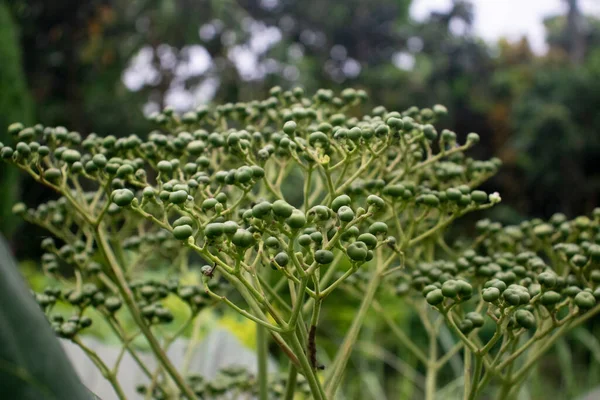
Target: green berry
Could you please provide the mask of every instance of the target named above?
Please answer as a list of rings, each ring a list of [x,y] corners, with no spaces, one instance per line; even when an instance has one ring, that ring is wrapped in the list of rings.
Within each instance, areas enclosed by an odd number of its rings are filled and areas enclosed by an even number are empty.
[[[307,222],[305,215],[301,211],[297,210],[294,210],[292,214],[289,218],[286,219],[286,223],[289,225],[291,229],[299,229],[305,226]]]
[[[216,206],[218,202],[217,199],[213,198],[206,198],[202,203],[201,208],[204,210],[208,210],[212,209]]]
[[[349,206],[351,203],[351,198],[347,195],[340,195],[333,200],[331,204],[331,208],[334,212],[338,211],[340,207],[345,206]]]
[[[483,326],[485,321],[483,317],[480,313],[476,312],[470,312],[466,314],[465,318],[471,321],[472,322],[474,327],[478,328]]]
[[[232,237],[237,231],[239,227],[238,223],[234,221],[227,221],[223,223],[223,230],[226,235]]]
[[[396,198],[402,197],[405,190],[404,186],[400,184],[396,184],[398,185],[390,185],[386,186],[383,190],[383,194],[391,197]]]
[[[368,253],[368,249],[365,243],[361,242],[362,241],[358,241],[351,244],[347,247],[347,254],[349,258],[353,261],[357,262],[361,262],[366,260]]]
[[[438,197],[432,194],[426,194],[422,195],[417,198],[417,202],[421,202],[427,206],[432,207],[438,207],[440,203],[440,201]]]
[[[47,181],[53,182],[57,181],[62,175],[61,171],[59,169],[55,168],[51,168],[45,171],[44,172],[44,179],[49,180]]]
[[[78,150],[68,149],[62,153],[62,160],[69,164],[71,164],[77,161],[80,161],[81,157],[81,155]]]
[[[435,306],[443,302],[444,298],[444,296],[441,289],[435,289],[426,294],[426,300],[430,305]]]
[[[294,133],[297,128],[297,126],[296,122],[292,121],[288,121],[284,124],[283,129],[284,133],[291,135]]]
[[[275,215],[276,216],[282,218],[289,218],[292,214],[294,210],[294,208],[284,200],[276,200],[272,205],[272,210]]]
[[[488,198],[487,194],[483,191],[477,190],[475,190],[471,192],[471,198],[475,203],[480,204],[484,204],[487,202]]]
[[[586,310],[590,309],[596,305],[596,300],[593,294],[589,292],[585,291],[582,291],[577,294],[574,299],[575,304],[582,310]]]
[[[253,217],[261,219],[263,219],[269,215],[272,209],[272,204],[266,201],[264,201],[252,207],[252,213]]]
[[[363,242],[369,249],[373,249],[377,246],[378,240],[376,236],[370,233],[363,233],[357,237],[357,241]]]
[[[382,209],[385,207],[385,203],[383,199],[382,200],[379,196],[373,195],[369,195],[366,201],[369,206],[373,206],[377,209]]]
[[[254,237],[252,233],[244,229],[237,229],[235,233],[231,239],[231,242],[236,246],[240,248],[245,249],[250,247],[254,245],[255,241]]]
[[[104,305],[109,312],[113,313],[121,308],[122,304],[121,300],[119,298],[112,296],[110,296],[105,299]]]
[[[324,265],[330,264],[334,259],[334,255],[331,251],[327,250],[317,250],[314,257],[316,262],[319,264]]]
[[[289,263],[289,256],[284,252],[279,252],[274,258],[274,260],[279,266],[284,267]]]
[[[340,207],[337,213],[339,218],[342,222],[349,222],[353,220],[355,215],[353,210],[349,207],[347,206],[343,206],[341,207]]]
[[[235,182],[239,184],[244,184],[248,183],[252,180],[253,176],[253,173],[251,168],[246,166],[240,168],[235,171],[234,176]]]
[[[459,322],[458,327],[461,332],[465,334],[469,334],[474,328],[474,326],[473,322],[469,319],[466,319]]]
[[[454,188],[450,188],[446,190],[446,195],[448,199],[452,201],[456,201],[460,200],[461,196],[463,195],[461,191],[458,189]]]
[[[183,204],[188,198],[188,193],[184,190],[179,190],[172,192],[169,196],[169,200],[171,203],[178,204]]]
[[[520,327],[527,329],[531,329],[535,327],[536,325],[536,320],[534,315],[529,311],[522,309],[520,309],[515,312],[515,320]]]
[[[173,169],[173,164],[172,166],[171,162],[165,160],[161,160],[157,165],[157,169],[158,169],[160,173],[166,174],[171,173]]]
[[[388,227],[386,223],[382,222],[375,222],[369,226],[368,231],[370,233],[374,235],[386,235],[388,231]]]
[[[190,237],[193,233],[193,228],[189,225],[179,225],[181,226],[176,226],[173,230],[173,234],[176,239],[181,240],[185,240]]]
[[[484,301],[489,302],[494,302],[498,300],[500,296],[500,291],[498,288],[494,287],[489,287],[482,290],[482,297]]]
[[[112,192],[112,201],[117,205],[120,207],[125,207],[131,204],[134,198],[135,198],[134,194],[131,190],[127,189],[118,189]]]
[[[441,291],[444,297],[455,298],[458,294],[458,281],[454,280],[449,280],[443,283]]]
[[[209,223],[205,228],[204,232],[207,238],[216,238],[224,234],[224,225],[221,223]]]

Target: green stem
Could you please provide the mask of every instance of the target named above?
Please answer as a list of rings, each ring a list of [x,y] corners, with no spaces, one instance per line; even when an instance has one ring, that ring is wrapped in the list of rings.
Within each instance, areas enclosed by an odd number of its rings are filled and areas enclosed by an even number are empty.
[[[104,377],[109,381],[116,393],[119,399],[120,400],[128,400],[124,393],[117,379],[115,374],[111,373],[109,369],[99,356],[92,350],[83,344],[80,339],[76,337],[71,340],[80,347],[84,352],[92,361],[101,372]]]
[[[464,371],[463,378],[464,382],[463,399],[467,400],[472,389],[471,379],[472,365],[472,353],[468,348],[464,348]]]
[[[314,370],[313,370],[302,346],[295,332],[287,334],[288,341],[291,347],[298,358],[302,371],[306,378],[310,388],[314,400],[325,400],[329,397],[324,394],[323,390]]]
[[[268,337],[265,330],[266,328],[257,324],[256,330],[258,369],[259,391],[259,400],[268,400]]]
[[[149,344],[157,359],[164,367],[169,376],[171,377],[179,389],[187,398],[191,400],[196,398],[195,394],[182,377],[163,351],[160,344],[151,331],[150,328],[144,320],[138,308],[133,295],[123,274],[123,271],[117,262],[114,255],[100,226],[99,225],[95,235],[98,247],[104,256],[115,276],[117,285],[120,293],[128,308],[134,320],[139,327]]]
[[[297,369],[294,364],[290,363],[288,374],[288,378],[286,383],[286,387],[285,391],[284,400],[294,400],[295,391],[297,380]]]
[[[483,356],[475,356],[475,367],[473,375],[473,378],[471,386],[471,390],[468,397],[468,400],[474,400],[478,394],[479,388],[479,383],[481,376],[483,368]]]
[[[361,328],[364,322],[382,278],[382,273],[386,266],[382,259],[381,249],[378,249],[378,253],[376,257],[377,261],[377,266],[372,278],[366,289],[363,300],[348,332],[332,365],[331,371],[326,384],[326,391],[327,397],[333,399],[337,390],[341,383],[343,374],[351,353],[353,347],[358,337]]]
[[[437,336],[430,333],[429,336],[429,360],[427,364],[426,375],[425,400],[434,400],[437,387],[437,375],[438,369],[436,364],[438,348],[437,350]]]

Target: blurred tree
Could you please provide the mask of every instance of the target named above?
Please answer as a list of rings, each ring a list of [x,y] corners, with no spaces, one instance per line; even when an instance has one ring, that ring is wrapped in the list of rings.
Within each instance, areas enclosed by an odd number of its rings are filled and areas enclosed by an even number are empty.
[[[32,105],[21,63],[21,53],[18,40],[17,28],[7,6],[4,1],[0,1],[0,58],[2,65],[0,72],[0,142],[9,143],[9,139],[6,134],[6,126],[15,121],[23,121],[30,124],[32,120]],[[0,196],[0,231],[9,236],[14,231],[17,220],[12,215],[11,209],[17,198],[18,186],[17,172],[10,168],[0,168],[0,187],[2,187],[2,196]]]
[[[524,53],[517,61],[514,56],[519,53],[518,46],[506,46],[500,57],[501,62],[494,75],[495,89],[503,88],[511,108],[507,120],[510,124],[511,138],[505,144],[505,154],[515,167],[505,175],[512,175],[513,186],[508,184],[505,197],[509,200],[519,197],[528,200],[519,207],[524,214],[546,216],[559,211],[571,215],[588,212],[598,204],[600,189],[599,169],[597,161],[600,156],[600,136],[597,131],[600,121],[597,111],[600,106],[600,20],[581,15],[576,1],[569,1],[570,8],[567,14],[548,18],[545,22],[549,51],[546,57],[533,57]]]
[[[168,0],[97,0],[82,2],[74,0],[14,0],[9,7],[20,24],[26,74],[37,106],[37,119],[50,125],[61,124],[83,132],[94,130],[118,135],[148,132],[152,127],[140,112],[150,113],[170,103],[183,111],[205,101],[242,101],[264,96],[271,86],[303,86],[309,93],[322,86],[337,89],[350,85],[367,89],[374,103],[386,104],[390,109],[404,109],[415,104],[422,107],[443,103],[452,111],[443,124],[463,135],[474,130],[482,135],[482,158],[499,153],[508,165],[496,181],[488,184],[507,193],[504,199],[521,213],[535,212],[545,214],[549,209],[533,200],[541,192],[518,202],[522,173],[529,182],[556,181],[567,174],[550,171],[540,180],[524,153],[540,146],[531,136],[544,138],[545,124],[531,120],[543,115],[568,115],[589,132],[593,122],[587,109],[575,110],[567,90],[578,86],[594,107],[593,82],[573,84],[568,79],[593,79],[592,49],[600,44],[600,32],[594,19],[582,15],[576,0],[566,0],[569,12],[546,21],[550,53],[546,58],[534,55],[525,40],[512,44],[505,42],[492,48],[475,35],[472,28],[474,11],[470,0],[456,0],[445,10],[438,10],[420,22],[409,20],[410,0],[327,1],[267,0],[216,1]],[[551,106],[567,107],[563,112],[542,109],[547,91],[557,92]],[[561,199],[579,195],[570,208],[577,207],[586,195],[570,191],[561,193]],[[577,161],[568,169],[589,172],[579,174],[585,181],[592,171]],[[560,147],[547,143],[544,153],[557,155]],[[556,137],[574,139],[571,123],[567,132]],[[535,135],[529,131],[533,125],[542,132]],[[545,182],[545,189],[557,188]]]

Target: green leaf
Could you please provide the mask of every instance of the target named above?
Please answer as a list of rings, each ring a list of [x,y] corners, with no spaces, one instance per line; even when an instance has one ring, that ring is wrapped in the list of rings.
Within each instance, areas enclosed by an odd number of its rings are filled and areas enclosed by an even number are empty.
[[[80,381],[40,308],[34,299],[19,273],[16,265],[2,237],[0,237],[0,344],[0,386],[2,390],[3,398],[25,400],[64,400],[71,399],[83,400],[95,398]]]

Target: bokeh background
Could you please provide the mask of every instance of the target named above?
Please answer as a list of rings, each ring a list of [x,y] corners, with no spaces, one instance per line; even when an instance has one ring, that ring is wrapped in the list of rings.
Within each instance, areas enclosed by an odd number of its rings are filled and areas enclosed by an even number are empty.
[[[182,111],[204,104],[263,99],[271,86],[302,87],[309,93],[323,87],[338,90],[350,86],[366,90],[371,96],[367,107],[382,104],[389,110],[445,104],[451,112],[440,124],[457,132],[462,139],[470,132],[480,133],[482,140],[473,155],[480,158],[499,157],[505,162],[499,175],[485,184],[484,190],[500,192],[504,201],[485,216],[512,224],[527,218],[546,218],[559,211],[570,217],[587,213],[600,204],[600,0],[85,0],[0,0],[0,142],[9,143],[5,129],[12,121],[61,125],[85,134],[144,135],[155,128],[144,116],[170,105]],[[569,399],[596,386],[600,372],[600,343],[572,336],[548,358],[536,387],[540,396],[559,391]],[[30,206],[46,200],[51,195],[12,168],[0,165],[0,231],[11,240],[12,247],[22,265],[39,255],[39,243],[46,233],[11,216],[11,206],[20,198]],[[342,308],[325,329],[340,330],[351,320],[351,303],[346,313]],[[387,374],[367,356],[355,368]],[[393,309],[393,315],[402,317],[408,330],[415,325],[407,311]],[[386,337],[377,325],[367,325],[364,337]],[[588,369],[590,379],[582,383],[575,371]],[[383,341],[380,349],[394,349],[395,344]],[[457,228],[469,231],[471,225],[467,220]],[[589,332],[600,338],[597,322]],[[569,353],[567,342],[578,342]],[[598,358],[591,363],[591,352]]]
[[[6,140],[4,128],[13,121],[65,126],[74,131],[120,135],[143,134],[153,128],[144,116],[169,104],[182,111],[203,104],[263,98],[271,86],[304,87],[309,93],[321,87],[337,89],[352,85],[369,91],[372,104],[384,104],[389,110],[443,103],[451,112],[442,124],[464,136],[473,130],[481,135],[480,157],[498,156],[505,162],[500,175],[485,187],[501,192],[504,202],[491,216],[509,223],[532,217],[547,217],[558,210],[570,216],[586,213],[598,204],[600,191],[600,2],[593,0],[260,0],[3,0],[0,4],[0,140]],[[9,213],[17,196],[36,204],[47,194],[1,167],[0,227],[9,237],[22,227]]]

